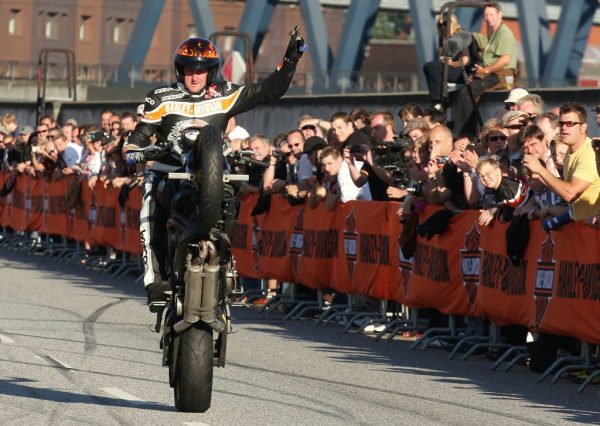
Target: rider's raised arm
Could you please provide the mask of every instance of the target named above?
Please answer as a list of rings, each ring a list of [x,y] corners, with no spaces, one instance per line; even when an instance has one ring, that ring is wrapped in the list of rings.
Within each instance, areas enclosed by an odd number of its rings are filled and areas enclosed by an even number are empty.
[[[292,33],[282,61],[271,74],[259,83],[243,86],[238,88],[230,83],[226,83],[228,86],[225,92],[240,91],[235,103],[228,112],[228,117],[233,116],[253,108],[256,104],[266,102],[277,99],[284,95],[288,88],[294,75],[298,61],[307,47],[302,37],[297,34],[297,26]]]

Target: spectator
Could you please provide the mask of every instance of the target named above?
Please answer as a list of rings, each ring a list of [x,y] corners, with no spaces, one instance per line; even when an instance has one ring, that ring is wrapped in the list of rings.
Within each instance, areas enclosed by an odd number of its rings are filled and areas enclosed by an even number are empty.
[[[45,143],[48,139],[48,136],[49,128],[46,123],[45,125],[41,123],[36,126],[36,136],[38,140],[38,143],[41,144]]]
[[[404,127],[402,132],[404,137],[408,137],[414,142],[419,139],[423,138],[427,139],[428,135],[429,137],[430,128],[427,124],[423,119],[419,117],[410,120]]]
[[[371,116],[369,112],[362,108],[354,108],[349,114],[352,121],[356,130],[364,132],[369,138],[371,137],[370,122]]]
[[[534,94],[528,94],[520,99],[517,103],[517,109],[528,114],[532,120],[536,118],[536,116],[544,114],[544,102],[540,95]]]
[[[251,163],[247,168],[249,179],[246,185],[241,190],[242,194],[257,193],[262,192],[263,180],[263,175],[265,172],[265,168]],[[271,147],[268,139],[265,135],[257,134],[249,137],[249,143],[250,149],[254,152],[253,157],[255,160],[262,161],[268,161],[268,157],[270,153]]]
[[[104,109],[106,110],[101,111],[100,116],[101,114],[101,129],[107,132],[110,132],[110,123],[111,117],[115,114],[112,110],[108,109]]]
[[[516,175],[520,174],[522,172],[521,161],[523,157],[523,153],[518,136],[520,130],[528,124],[530,118],[528,114],[518,110],[512,110],[505,113],[502,119],[502,125],[504,128],[508,137],[507,140],[507,147],[502,155],[501,162],[506,172],[510,172]]]
[[[477,174],[482,184],[485,188],[481,203],[480,215],[478,221],[479,225],[484,226],[489,226],[495,218],[499,218],[503,221],[509,221],[512,217],[513,210],[527,200],[528,188],[524,181],[505,176],[503,176],[500,164],[495,158],[487,158],[479,161],[476,167]]]
[[[569,203],[572,209],[572,219],[577,220],[585,220],[597,214],[600,210],[600,179],[596,165],[594,151],[590,139],[587,135],[587,113],[582,105],[577,103],[567,103],[560,108],[560,117],[559,124],[561,141],[570,146],[564,161],[564,181],[555,176],[542,165],[535,156],[525,155],[523,163],[535,176],[542,180],[549,189],[557,194],[564,200]]]
[[[424,121],[430,129],[440,124],[445,124],[446,120],[445,114],[441,111],[435,108],[430,108],[424,112],[422,117]]]
[[[48,129],[53,129],[57,127],[56,120],[55,122],[54,118],[48,115],[44,115],[46,116],[42,116],[39,121],[39,124],[44,124],[46,125]]]
[[[517,50],[515,37],[509,27],[502,23],[502,11],[500,5],[496,2],[485,2],[484,7],[484,20],[492,33],[486,37],[478,33],[474,34],[474,42],[483,47],[482,65],[475,64],[474,77],[470,85],[473,96],[477,99],[484,90],[494,88],[500,84],[504,85],[504,79],[507,75],[515,80],[517,64]],[[454,134],[458,135],[463,133],[475,135],[477,127],[475,120],[474,108],[467,87],[463,87],[459,92],[457,105],[453,108]]]
[[[559,130],[558,125],[558,116],[551,112],[546,112],[536,116],[534,122],[542,131],[544,133],[545,141],[548,145],[557,138]]]
[[[34,132],[32,127],[27,125],[20,127],[19,132],[19,140],[23,142],[23,143],[27,143],[29,139],[32,135]]]
[[[354,123],[349,115],[344,112],[339,112],[334,114],[333,114],[330,120],[332,129],[339,145],[340,150],[346,147],[353,146],[358,146],[362,145],[371,146],[371,138],[363,132],[358,130],[354,127]]]
[[[352,179],[348,165],[337,148],[332,146],[327,146],[320,152],[319,159],[325,174],[327,194],[325,200],[327,210],[333,210],[339,201],[344,202],[357,199],[366,200],[371,200],[371,196],[368,183],[365,184],[361,187],[357,187]]]
[[[553,140],[550,145],[550,149],[552,153],[553,160],[556,166],[560,176],[562,178],[564,177],[563,172],[564,164],[564,160],[570,146],[562,142],[558,137],[558,140]]]
[[[128,112],[124,112],[121,116],[121,120],[120,124],[121,126],[122,138],[126,137],[135,127],[137,124],[137,118],[132,113]]]
[[[390,111],[377,111],[372,115],[370,123],[371,131],[376,143],[384,142],[382,143],[393,143],[396,139],[396,133],[394,117]]]
[[[0,131],[6,135],[17,136],[16,134],[19,127],[17,119],[15,115],[11,113],[4,113],[0,118]]]
[[[331,128],[330,122],[323,120],[319,118],[316,118],[310,115],[301,115],[298,120],[298,129],[302,129],[306,125],[310,125],[314,126],[315,130],[315,134],[304,135],[305,139],[311,136],[315,136],[315,135],[319,137],[324,138],[326,134]]]
[[[400,108],[398,112],[398,116],[405,127],[409,121],[414,118],[421,117],[423,113],[421,108],[417,105],[413,103],[407,103]]]
[[[427,82],[431,104],[433,109],[443,112],[445,107],[442,102],[443,83],[443,75],[444,63],[448,62],[448,67],[447,82],[454,83],[464,83],[464,81],[461,69],[461,64],[466,67],[473,62],[470,50],[473,50],[473,57],[477,53],[473,49],[467,48],[460,52],[457,58],[451,58],[446,55],[443,49],[443,43],[447,25],[450,25],[449,32],[450,38],[462,30],[455,15],[453,13],[450,17],[450,23],[446,22],[446,16],[438,15],[436,19],[436,23],[438,32],[438,58],[425,64],[423,69]]]
[[[506,110],[510,110],[519,109],[517,105],[520,99],[529,94],[529,93],[525,88],[516,87],[509,91],[509,95],[505,101],[504,101]]]

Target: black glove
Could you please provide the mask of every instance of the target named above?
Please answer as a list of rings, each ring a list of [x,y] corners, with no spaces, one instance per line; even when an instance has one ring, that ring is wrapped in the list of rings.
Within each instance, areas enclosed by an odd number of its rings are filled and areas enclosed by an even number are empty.
[[[292,32],[284,57],[284,61],[288,62],[295,65],[298,61],[302,55],[308,48],[308,47],[304,40],[301,36],[298,36],[299,27],[297,25]]]

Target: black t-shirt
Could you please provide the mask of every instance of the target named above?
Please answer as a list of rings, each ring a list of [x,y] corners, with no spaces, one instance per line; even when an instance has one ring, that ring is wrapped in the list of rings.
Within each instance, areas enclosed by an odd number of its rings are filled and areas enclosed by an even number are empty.
[[[368,182],[372,198],[372,200],[377,201],[388,201],[387,190],[389,185],[386,183],[376,174],[371,165],[365,162],[362,167],[361,172],[364,171],[368,174]]]

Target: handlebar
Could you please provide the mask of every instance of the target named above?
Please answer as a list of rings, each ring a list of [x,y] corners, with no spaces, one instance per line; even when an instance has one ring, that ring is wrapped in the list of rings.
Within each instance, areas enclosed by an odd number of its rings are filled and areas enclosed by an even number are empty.
[[[253,151],[243,150],[235,151],[227,153],[226,157],[233,162],[240,165],[244,165],[251,164],[255,165],[259,167],[268,168],[269,164],[266,162],[254,159],[253,157],[254,153]]]

